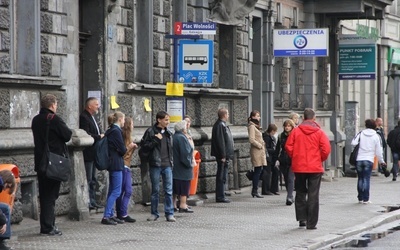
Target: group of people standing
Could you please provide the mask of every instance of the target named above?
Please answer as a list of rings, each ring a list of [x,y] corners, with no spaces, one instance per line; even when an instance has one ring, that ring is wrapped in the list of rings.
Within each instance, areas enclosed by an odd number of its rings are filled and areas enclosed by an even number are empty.
[[[255,176],[260,176],[263,171],[262,195],[279,195],[278,190],[279,180],[282,172],[288,192],[285,204],[290,205],[295,202],[297,220],[309,229],[314,229],[318,220],[319,190],[323,169],[322,162],[326,160],[330,152],[330,146],[328,138],[315,121],[315,112],[311,109],[305,109],[303,123],[297,126],[298,115],[284,122],[284,131],[275,139],[277,128],[276,124],[270,124],[263,134],[260,124],[260,112],[252,111],[248,120],[251,161],[254,167]],[[151,196],[151,214],[147,221],[157,220],[160,216],[158,211],[160,184],[160,177],[162,178],[164,197],[164,211],[167,222],[175,222],[174,212],[192,213],[193,211],[186,202],[189,195],[190,181],[193,177],[193,168],[196,164],[193,153],[194,144],[189,131],[191,121],[190,116],[175,124],[175,135],[167,129],[170,122],[168,113],[161,111],[156,114],[156,123],[147,129],[140,143],[142,153],[138,152],[142,162],[148,164],[152,187]],[[132,191],[130,164],[134,150],[139,147],[132,140],[133,120],[118,111],[108,117],[109,127],[103,134],[94,116],[98,111],[100,102],[92,97],[86,100],[85,109],[80,116],[79,124],[94,140],[93,145],[104,137],[108,137],[109,163],[109,188],[101,224],[113,225],[136,221],[128,215],[128,206]],[[35,169],[38,173],[40,204],[40,218],[41,234],[62,235],[61,231],[56,227],[54,210],[55,202],[58,197],[60,182],[48,178],[37,169],[43,155],[45,135],[42,128],[47,121],[47,114],[56,114],[57,102],[55,95],[47,94],[42,98],[40,113],[33,119],[32,124],[35,146]],[[215,157],[217,162],[216,187],[216,202],[228,203],[231,201],[225,197],[225,187],[229,166],[234,156],[234,143],[232,134],[228,125],[229,111],[222,107],[218,112],[218,118],[212,128],[211,155]],[[71,138],[72,132],[59,116],[55,115],[49,126],[48,144],[51,152],[62,154],[66,144]],[[89,191],[89,209],[102,207],[96,201],[96,170],[94,162],[94,146],[86,148],[84,152],[85,167]],[[257,190],[259,178],[253,178],[252,197],[262,198]],[[293,192],[296,188],[296,197],[293,202]]]
[[[283,132],[278,135],[278,141],[275,137],[278,127],[274,124],[269,124],[267,130],[263,133],[260,124],[260,112],[256,110],[252,111],[248,119],[248,128],[249,136],[251,161],[254,167],[254,173],[252,181],[252,189],[251,196],[259,198],[264,198],[258,192],[258,183],[261,177],[262,183],[262,194],[267,195],[279,195],[278,190],[278,182],[283,174],[287,192],[286,201],[286,205],[290,206],[294,201],[295,205],[296,217],[300,227],[305,227],[308,229],[315,229],[318,221],[319,207],[319,192],[322,176],[324,169],[322,163],[328,158],[331,149],[328,137],[326,135],[315,121],[315,112],[311,109],[307,108],[304,112],[304,121],[298,126],[299,115],[294,113],[290,115],[289,119],[283,122]],[[293,200],[293,194],[294,188],[296,191],[296,196]]]

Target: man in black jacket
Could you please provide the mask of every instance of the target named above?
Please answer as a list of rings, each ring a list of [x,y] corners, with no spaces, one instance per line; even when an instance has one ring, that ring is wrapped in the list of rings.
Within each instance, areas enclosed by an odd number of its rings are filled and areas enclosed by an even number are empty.
[[[37,173],[39,188],[40,216],[40,233],[48,235],[60,235],[62,234],[55,225],[55,202],[59,195],[60,186],[61,182],[56,180],[47,178],[46,173],[41,171],[40,166],[39,168],[42,159],[46,142],[46,129],[48,117],[51,118],[49,125],[48,141],[49,151],[56,154],[65,155],[66,144],[71,138],[72,132],[61,118],[55,114],[57,109],[57,101],[55,96],[51,94],[47,94],[41,98],[41,109],[38,115],[33,118],[31,127],[34,139],[34,154],[35,170]]]
[[[99,102],[97,98],[93,97],[89,97],[85,103],[85,110],[80,114],[79,121],[79,127],[87,132],[94,139],[94,143],[83,151],[84,161],[88,186],[89,192],[89,210],[103,207],[96,203],[95,196],[95,190],[97,182],[96,177],[96,169],[94,165],[95,149],[93,145],[105,135],[101,133],[100,127],[95,119],[94,115],[98,113],[99,106]]]
[[[226,182],[229,166],[229,162],[233,159],[234,151],[234,143],[232,135],[230,130],[226,123],[229,117],[229,113],[226,108],[222,108],[218,110],[218,115],[219,119],[215,123],[212,130],[211,151],[211,156],[215,156],[217,163],[216,186],[216,202],[228,203],[231,201],[225,198],[224,185]]]
[[[400,137],[400,121],[398,121],[398,125],[392,130],[389,132],[388,137],[387,143],[391,149],[393,162],[393,166],[391,172],[393,175],[393,181],[396,181],[399,170],[400,150],[400,145],[397,145],[400,140],[399,135]]]
[[[160,175],[162,178],[164,193],[164,211],[167,221],[171,222],[175,222],[176,220],[174,216],[174,207],[172,199],[172,183],[173,179],[172,174],[173,159],[172,140],[172,134],[167,128],[170,122],[170,115],[164,111],[159,111],[156,115],[156,119],[157,121],[155,125],[147,129],[141,141],[141,152],[147,152],[148,156],[147,162],[148,161],[150,168],[149,170],[152,187],[151,200],[151,216],[146,220],[151,221],[156,221],[159,217],[158,207],[159,199],[159,195]],[[141,161],[145,160],[142,156]]]

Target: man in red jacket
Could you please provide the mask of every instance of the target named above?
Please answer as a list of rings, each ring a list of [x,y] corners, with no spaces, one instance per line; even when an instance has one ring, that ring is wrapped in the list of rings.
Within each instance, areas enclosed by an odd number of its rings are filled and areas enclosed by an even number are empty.
[[[300,227],[307,227],[307,229],[315,229],[318,221],[319,207],[319,193],[321,181],[324,170],[322,163],[328,158],[331,150],[329,139],[325,133],[315,121],[315,114],[314,110],[310,108],[306,108],[304,112],[304,121],[296,128],[291,132],[287,140],[285,147],[288,154],[292,160],[292,170],[295,174],[295,191],[296,189],[295,206],[296,217]]]

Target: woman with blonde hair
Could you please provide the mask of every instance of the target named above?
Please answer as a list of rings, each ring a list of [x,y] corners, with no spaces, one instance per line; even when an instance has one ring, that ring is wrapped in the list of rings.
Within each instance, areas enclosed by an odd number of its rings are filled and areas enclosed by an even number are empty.
[[[120,196],[123,176],[124,165],[124,161],[123,157],[126,153],[127,149],[124,142],[121,128],[124,126],[125,120],[125,116],[122,112],[116,111],[112,118],[112,123],[109,128],[106,132],[105,135],[108,139],[109,165],[107,169],[109,173],[109,186],[106,204],[103,217],[101,223],[107,225],[115,225],[118,223],[122,224],[124,221],[119,219],[114,216],[114,205],[118,197]]]
[[[252,164],[254,168],[254,173],[252,181],[252,191],[251,193],[252,197],[263,198],[258,192],[258,184],[263,166],[267,166],[265,142],[264,142],[261,130],[260,123],[260,112],[254,109],[250,114],[248,121],[248,130],[250,146],[250,155]]]
[[[122,132],[123,137],[127,151],[123,157],[124,161],[124,167],[122,179],[122,186],[121,193],[119,197],[116,201],[116,206],[117,218],[126,222],[134,223],[136,220],[128,215],[128,209],[130,198],[132,194],[133,189],[132,188],[132,174],[130,169],[132,157],[134,150],[138,147],[136,143],[134,143],[132,139],[133,123],[133,118],[126,117]]]

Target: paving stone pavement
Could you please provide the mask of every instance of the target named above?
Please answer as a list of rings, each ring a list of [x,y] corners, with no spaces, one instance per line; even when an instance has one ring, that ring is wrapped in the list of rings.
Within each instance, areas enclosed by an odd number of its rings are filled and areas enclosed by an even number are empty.
[[[384,213],[386,206],[400,206],[400,182],[394,182],[389,178],[381,176],[373,176],[371,180],[371,205],[358,204],[356,188],[357,179],[348,177],[338,178],[330,182],[322,182],[320,196],[320,210],[318,230],[307,230],[298,227],[298,223],[295,219],[294,205],[290,206],[285,205],[286,190],[282,190],[279,196],[266,196],[262,199],[252,198],[250,194],[250,187],[243,188],[230,196],[232,203],[215,203],[213,194],[200,206],[193,207],[194,214],[176,213],[176,223],[167,222],[163,216],[153,222],[149,222],[145,219],[150,215],[150,207],[136,205],[130,215],[137,219],[136,223],[130,223],[114,226],[100,224],[102,213],[92,213],[89,221],[69,221],[63,217],[58,217],[55,222],[63,233],[63,236],[39,236],[39,222],[25,218],[19,225],[12,225],[13,237],[6,243],[14,249],[170,249],[317,249],[343,237],[358,233],[363,230],[396,220],[400,218],[400,211]]]

